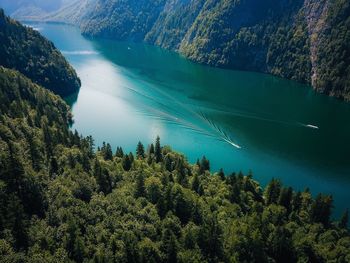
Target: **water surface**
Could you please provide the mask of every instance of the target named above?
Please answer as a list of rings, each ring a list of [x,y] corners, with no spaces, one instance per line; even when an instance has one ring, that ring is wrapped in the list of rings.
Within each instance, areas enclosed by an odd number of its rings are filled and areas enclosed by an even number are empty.
[[[225,172],[242,171],[246,173],[251,170],[258,181],[265,184],[273,177],[282,179],[283,183],[290,185],[299,190],[310,187],[314,193],[321,192],[332,194],[336,200],[337,214],[348,206],[350,198],[350,105],[322,95],[316,94],[307,86],[265,74],[217,69],[193,63],[172,52],[148,45],[104,40],[89,40],[82,37],[78,29],[67,25],[47,24],[34,24],[43,34],[53,41],[74,67],[82,81],[82,87],[76,99],[66,99],[71,103],[75,122],[72,128],[77,130],[84,135],[92,135],[99,146],[104,141],[110,142],[113,147],[121,146],[127,151],[134,151],[139,140],[146,144],[152,142],[158,134],[163,144],[169,144],[176,150],[184,153],[192,163],[203,155],[210,159],[213,172],[223,167]]]

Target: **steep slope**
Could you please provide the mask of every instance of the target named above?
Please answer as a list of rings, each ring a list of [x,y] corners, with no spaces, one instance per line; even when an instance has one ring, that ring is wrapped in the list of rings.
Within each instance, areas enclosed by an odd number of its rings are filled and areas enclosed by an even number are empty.
[[[30,28],[22,26],[21,24],[5,16],[3,10],[0,9],[0,65],[9,68],[16,69],[37,83],[53,91],[57,94],[64,96],[71,94],[79,90],[80,86],[80,81],[72,67],[68,63],[63,56],[55,47],[52,43],[40,35],[40,33]]]
[[[82,26],[84,35],[123,39],[129,39],[137,41],[142,41],[151,29],[163,8],[166,0],[157,0],[153,1],[147,0],[130,0],[126,1],[120,0],[98,0],[93,11],[88,19],[83,21]]]
[[[192,60],[214,66],[236,69],[259,71],[310,84],[318,91],[339,98],[349,100],[349,24],[349,1],[341,0],[303,0],[289,1],[271,0],[265,1],[251,0],[233,1],[221,0],[169,0],[149,1],[96,0],[94,7],[90,9],[91,18],[86,16],[80,20],[83,34],[87,36],[111,38],[122,40],[127,40],[143,41],[170,49],[178,51]]]
[[[343,98],[350,101],[350,2],[346,0],[338,0],[331,4],[327,8],[327,14],[320,19],[326,26],[318,25],[321,29],[316,38],[315,72],[314,85],[318,91],[337,97]]]
[[[35,84],[18,72],[0,67],[0,257],[2,262],[136,262],[287,262],[348,262],[350,258],[350,235],[347,229],[348,213],[344,214],[339,223],[331,221],[332,197],[320,194],[314,199],[308,190],[296,193],[291,187],[285,187],[277,180],[272,180],[264,191],[251,175],[235,174],[225,175],[223,171],[213,174],[209,172],[209,161],[204,157],[194,165],[190,165],[184,156],[171,150],[169,146],[161,146],[159,139],[146,151],[140,142],[137,146],[136,157],[133,153],[125,154],[119,146],[114,156],[110,145],[104,143],[100,150],[95,151],[92,137],[84,138],[68,130],[69,114],[68,107],[60,97]]]

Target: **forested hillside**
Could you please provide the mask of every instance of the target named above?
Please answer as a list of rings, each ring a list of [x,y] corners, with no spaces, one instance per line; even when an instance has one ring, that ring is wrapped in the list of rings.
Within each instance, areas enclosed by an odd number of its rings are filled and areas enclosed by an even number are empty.
[[[125,153],[119,146],[114,154],[110,145],[105,143],[95,150],[93,138],[80,136],[77,132],[73,133],[67,128],[70,121],[69,108],[61,98],[35,84],[18,72],[0,67],[0,262],[7,262],[319,262],[350,262],[350,236],[347,228],[348,216],[347,212],[337,223],[331,219],[332,197],[320,194],[314,199],[308,190],[297,192],[274,179],[264,190],[252,179],[252,175],[216,173],[210,174],[210,162],[204,157],[194,165],[189,164],[184,156],[160,144],[159,138],[146,148],[139,142],[134,153]]]
[[[69,22],[70,16],[74,23],[80,22],[83,34],[87,36],[110,38],[124,40],[143,41],[177,51],[195,61],[209,65],[234,69],[250,70],[274,74],[274,75],[310,84],[318,91],[341,99],[350,100],[350,65],[349,61],[350,53],[350,2],[346,0],[300,0],[290,1],[270,0],[266,1],[254,0],[159,0],[155,1],[145,0],[138,1],[130,0],[80,0],[81,5],[77,5],[72,9],[63,10],[44,19]],[[72,14],[72,10],[80,16]]]
[[[76,73],[63,56],[55,47],[53,43],[41,36],[40,33],[28,27],[23,26],[18,22],[7,17],[2,9],[0,9],[0,65],[17,70],[25,75],[35,82],[49,89],[62,96],[68,95],[78,91],[80,87],[80,81]]]

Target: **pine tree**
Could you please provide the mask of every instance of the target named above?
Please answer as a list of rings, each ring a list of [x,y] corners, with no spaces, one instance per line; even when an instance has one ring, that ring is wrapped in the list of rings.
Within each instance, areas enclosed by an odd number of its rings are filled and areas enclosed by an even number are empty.
[[[129,152],[129,159],[131,163],[132,165],[134,161],[134,156],[132,152]]]
[[[279,180],[273,179],[272,179],[270,183],[267,186],[265,190],[264,197],[265,195],[265,201],[267,205],[278,202],[278,199],[280,195],[281,189],[281,184]]]
[[[51,156],[50,165],[50,175],[57,174],[58,172],[59,167],[58,166],[57,159],[53,156],[52,158]]]
[[[94,175],[96,179],[96,181],[98,185],[99,191],[104,192],[102,193],[107,194],[111,192],[112,190],[112,184],[111,179],[109,173],[107,169],[102,169],[100,162],[99,162],[96,157],[94,165]]]
[[[137,159],[141,159],[145,158],[145,153],[143,144],[139,141],[137,145],[136,153]]]
[[[333,200],[332,196],[327,195],[319,194],[316,198],[314,202],[311,207],[311,213],[310,215],[313,222],[321,223],[325,226],[328,227],[330,223],[331,210],[332,210],[333,205]]]
[[[149,155],[153,155],[155,152],[154,144],[152,143],[149,147]]]
[[[293,191],[291,187],[287,187],[289,188],[283,188],[281,192],[278,200],[278,204],[285,207],[287,210],[288,215],[290,213],[292,209],[292,205]]]
[[[160,142],[160,138],[161,137],[157,136],[155,146],[155,151],[154,149],[155,153],[154,152],[155,156],[155,160],[158,164],[161,160],[162,162],[162,155]]]
[[[111,146],[108,142],[105,146],[106,147],[102,150],[103,152],[103,156],[105,160],[112,160],[113,158],[113,154]]]
[[[302,198],[301,193],[299,190],[293,197],[292,203],[293,207],[293,211],[298,212],[300,211],[302,203]]]
[[[200,182],[198,174],[195,174],[192,180],[191,189],[196,192],[198,193],[199,192]]]
[[[125,171],[129,171],[131,168],[131,161],[129,157],[129,155],[125,155],[123,158],[122,163],[123,168]]]
[[[206,171],[209,171],[210,169],[210,164],[209,160],[207,160],[205,156],[203,156],[200,162],[200,174],[202,174]]]
[[[165,229],[162,236],[162,246],[165,256],[165,262],[170,263],[177,263],[178,261],[177,255],[178,247],[176,237],[172,230],[168,229]]]
[[[349,217],[349,210],[347,209],[342,216],[339,222],[339,227],[345,229],[347,229],[348,225]]]
[[[145,195],[145,179],[142,173],[139,173],[136,178],[135,194],[135,198],[144,197]]]
[[[218,175],[221,179],[222,180],[224,181],[225,179],[225,174],[223,170],[223,168],[221,168],[218,173]]]
[[[115,156],[119,158],[123,158],[124,157],[124,153],[122,147],[117,147],[117,148]]]

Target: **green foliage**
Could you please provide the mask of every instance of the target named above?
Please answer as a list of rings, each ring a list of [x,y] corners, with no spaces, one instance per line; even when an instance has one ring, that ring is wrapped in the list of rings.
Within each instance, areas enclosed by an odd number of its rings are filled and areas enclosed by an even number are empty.
[[[348,262],[350,258],[350,235],[346,226],[348,219],[347,213],[341,218],[340,223],[332,222],[332,197],[319,194],[314,200],[309,191],[295,192],[291,187],[284,187],[280,181],[273,179],[264,192],[251,175],[233,174],[224,177],[223,171],[211,175],[209,161],[204,157],[194,165],[189,164],[184,156],[171,150],[169,146],[161,146],[159,136],[154,147],[148,151],[144,158],[134,158],[132,153],[124,154],[120,147],[116,156],[112,156],[110,148],[106,142],[99,150],[95,151],[92,137],[83,137],[69,130],[70,113],[69,108],[61,98],[35,84],[18,72],[0,67],[0,261],[9,262],[323,262]]]
[[[136,153],[136,157],[139,159],[141,159],[145,158],[145,152],[143,144],[140,141],[137,145]]]
[[[350,2],[345,0],[333,0],[331,4],[326,18],[325,18],[327,26],[319,37],[319,53],[317,59],[318,66],[317,71],[318,77],[316,81],[316,88],[323,93],[328,94],[350,101],[350,29]]]
[[[22,73],[36,83],[62,96],[70,95],[78,91],[80,87],[80,81],[76,73],[63,56],[55,47],[53,43],[41,36],[40,33],[28,27],[22,26],[20,23],[5,16],[4,11],[0,8],[0,65],[5,67],[15,69]]]

